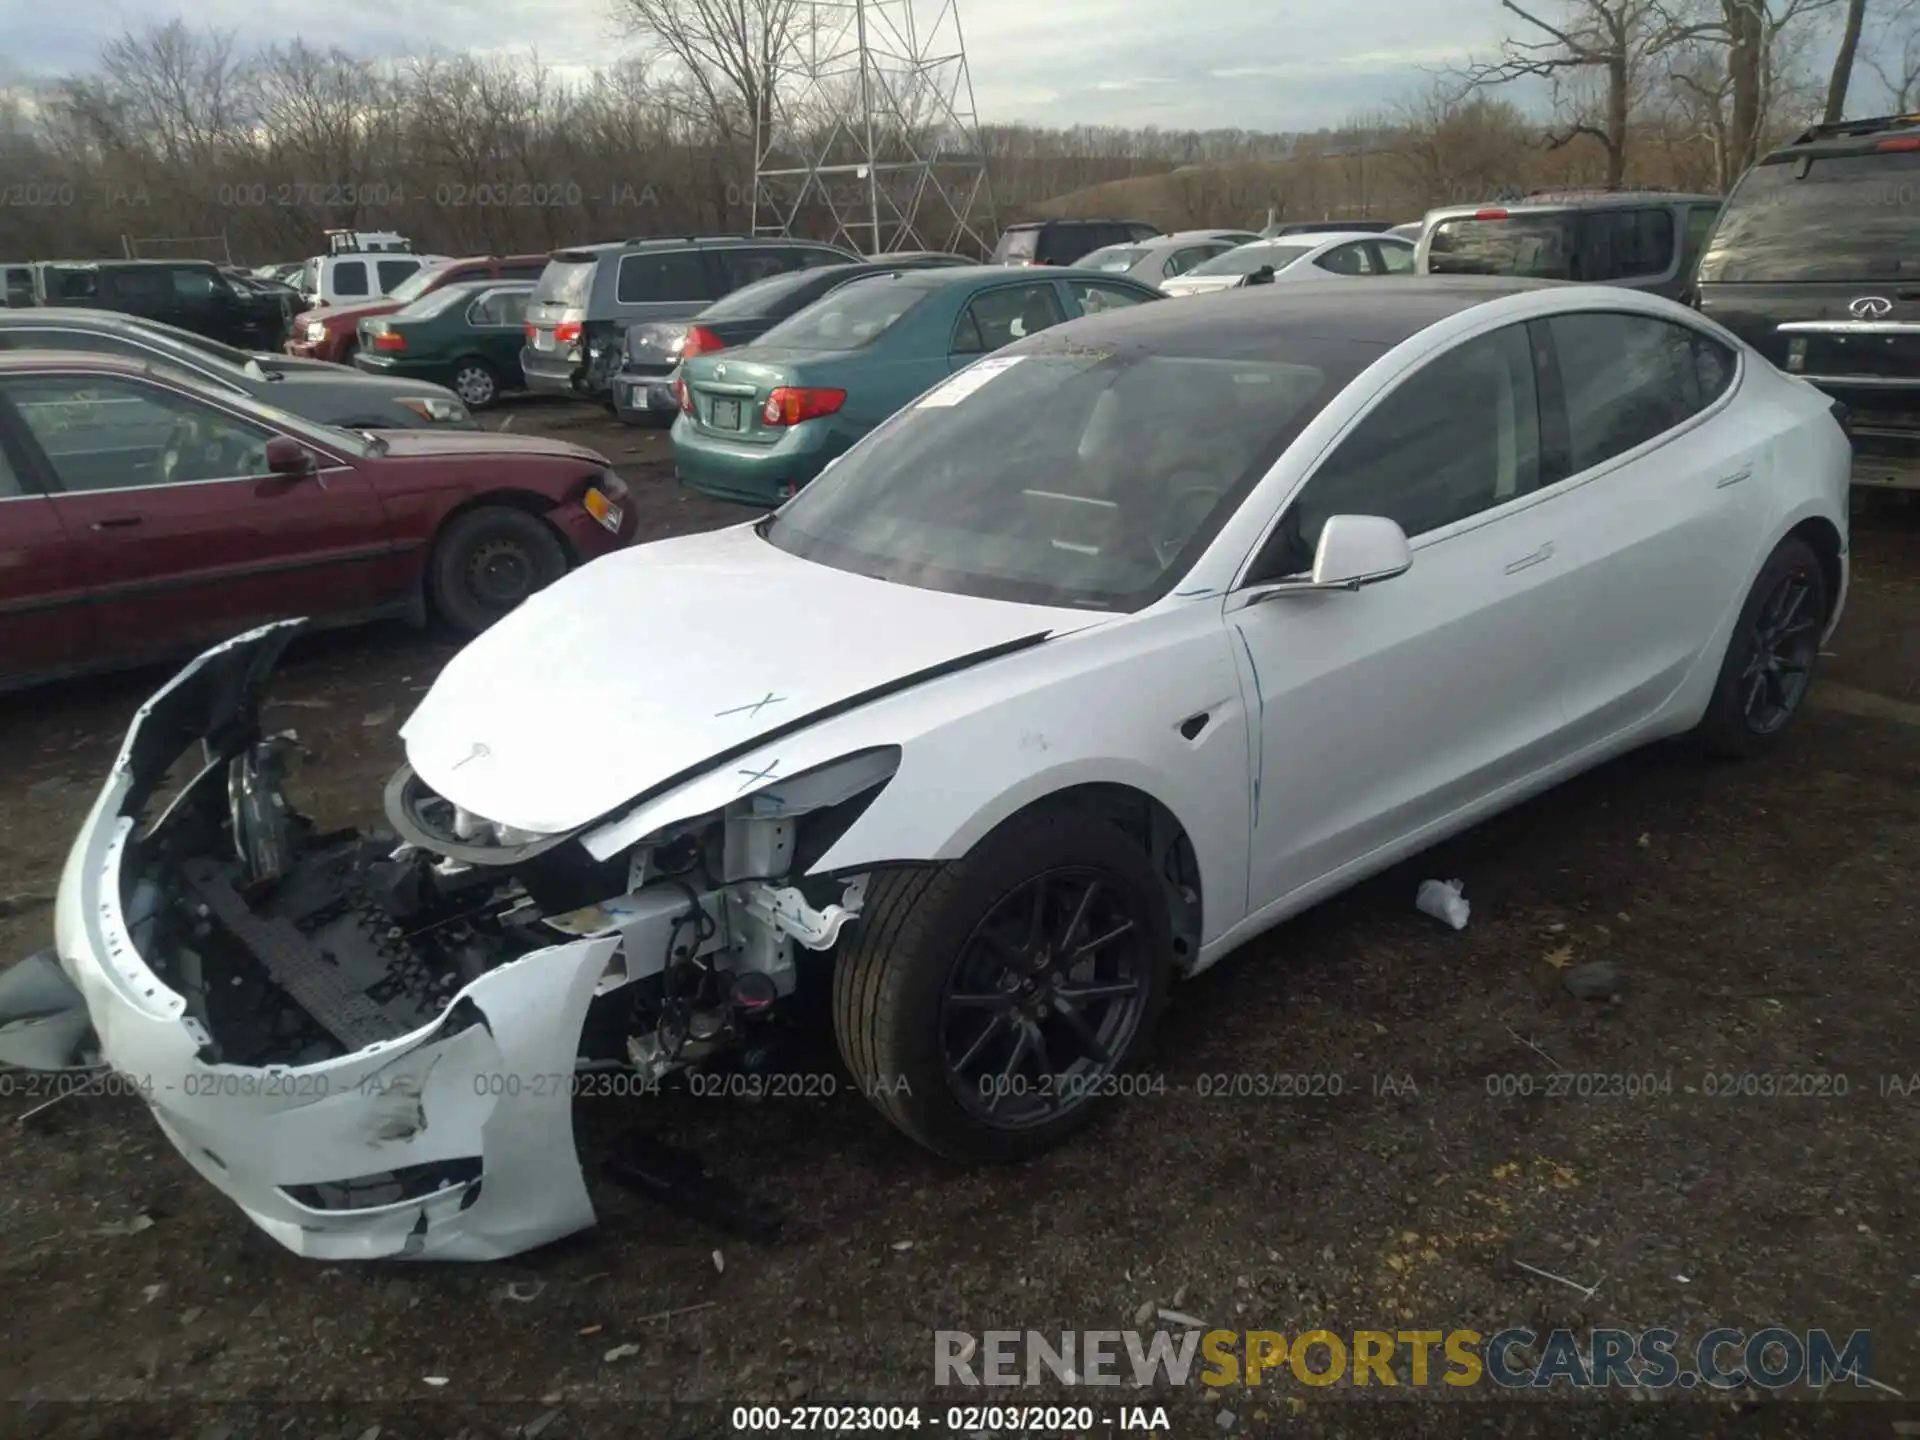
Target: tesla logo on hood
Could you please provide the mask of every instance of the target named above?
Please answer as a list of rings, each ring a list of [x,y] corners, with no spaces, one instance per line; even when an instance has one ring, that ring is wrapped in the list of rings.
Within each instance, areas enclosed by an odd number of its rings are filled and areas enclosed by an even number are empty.
[[[473,760],[487,758],[491,753],[489,747],[483,743],[476,743],[465,757],[450,768],[453,770],[457,770]]]
[[[1853,300],[1849,305],[1848,310],[1856,319],[1871,320],[1883,318],[1888,315],[1893,307],[1890,299],[1880,296],[1863,296]]]

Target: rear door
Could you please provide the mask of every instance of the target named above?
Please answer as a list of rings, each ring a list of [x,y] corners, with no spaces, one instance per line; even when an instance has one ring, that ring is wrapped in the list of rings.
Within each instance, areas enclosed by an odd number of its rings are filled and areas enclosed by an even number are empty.
[[[384,517],[370,485],[344,458],[320,455],[320,473],[299,478],[266,473],[264,450],[272,431],[159,379],[79,372],[5,376],[0,389],[17,418],[29,461],[78,551],[81,581],[94,597],[99,652],[124,660],[207,644],[269,619],[296,616],[336,617],[365,612],[375,604],[375,567],[388,551]]]
[[[1547,427],[1556,440],[1549,486],[1566,521],[1557,532],[1563,563],[1577,574],[1576,624],[1562,650],[1555,681],[1565,697],[1572,748],[1597,743],[1658,711],[1699,663],[1715,663],[1702,652],[1731,607],[1743,601],[1763,538],[1777,425],[1795,422],[1742,410],[1737,425],[1726,410],[1741,364],[1738,352],[1691,326],[1652,316],[1596,309],[1535,322]]]
[[[0,400],[0,683],[31,675],[83,667],[95,658],[96,632],[76,546],[50,498],[42,492],[28,460],[17,417]]]

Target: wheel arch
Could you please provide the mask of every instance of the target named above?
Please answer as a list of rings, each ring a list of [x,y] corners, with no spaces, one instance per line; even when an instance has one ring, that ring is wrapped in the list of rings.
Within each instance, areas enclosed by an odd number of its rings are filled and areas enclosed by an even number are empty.
[[[487,491],[464,499],[440,515],[427,546],[429,556],[438,547],[449,527],[465,515],[479,509],[497,507],[519,510],[539,520],[561,545],[570,569],[581,563],[579,554],[565,533],[550,520],[549,513],[560,503],[538,492],[512,488]]]
[[[1840,602],[1843,588],[1843,541],[1838,527],[1825,515],[1812,515],[1801,520],[1790,528],[1781,539],[1797,539],[1807,544],[1813,551],[1820,564],[1830,611]]]

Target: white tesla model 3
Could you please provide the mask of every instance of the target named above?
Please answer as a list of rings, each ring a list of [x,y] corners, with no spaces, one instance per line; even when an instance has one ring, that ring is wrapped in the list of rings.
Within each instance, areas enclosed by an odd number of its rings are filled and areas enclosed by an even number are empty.
[[[1144,1054],[1170,984],[1341,887],[1632,746],[1689,731],[1719,753],[1761,753],[1794,717],[1847,590],[1849,442],[1828,400],[1688,309],[1621,289],[1420,277],[1144,304],[1052,328],[962,370],[880,427],[777,513],[734,528],[646,545],[592,563],[535,597],[455,657],[403,728],[408,760],[386,792],[393,835],[314,834],[281,796],[282,745],[258,729],[258,689],[297,621],[255,630],[200,658],[144,707],[67,864],[57,912],[58,983],[76,986],[104,1059],[139,1082],[183,1156],[288,1247],[313,1256],[499,1257],[592,1223],[569,1120],[582,1073],[643,1087],[678,1069],[741,1063],[811,985],[826,987],[846,1069],[892,1122],[938,1152],[981,1160],[1034,1154],[1095,1114]],[[204,740],[207,761],[162,816],[145,813],[169,764]]]

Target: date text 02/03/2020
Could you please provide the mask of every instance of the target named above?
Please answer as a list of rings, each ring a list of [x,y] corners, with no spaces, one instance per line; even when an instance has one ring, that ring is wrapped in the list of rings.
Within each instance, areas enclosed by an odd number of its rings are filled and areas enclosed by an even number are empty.
[[[735,1406],[730,1414],[730,1428],[737,1433],[900,1433],[926,1429],[970,1435],[985,1433],[1030,1433],[1038,1435],[1084,1435],[1097,1430],[1167,1434],[1170,1423],[1164,1406],[1136,1406],[1051,1405],[965,1405],[942,1408],[913,1405],[802,1405]]]

